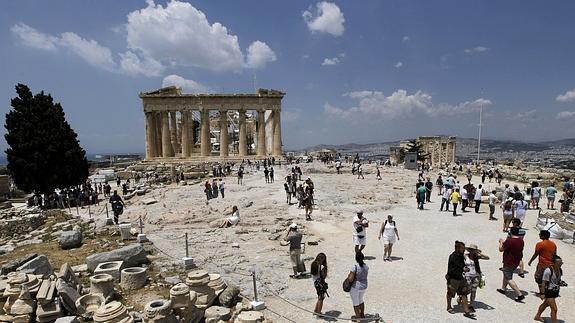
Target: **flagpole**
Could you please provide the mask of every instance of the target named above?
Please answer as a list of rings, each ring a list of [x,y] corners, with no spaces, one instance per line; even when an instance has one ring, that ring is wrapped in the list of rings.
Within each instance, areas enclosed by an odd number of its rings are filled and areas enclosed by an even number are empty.
[[[483,104],[483,100],[482,100],[480,105],[479,124],[478,144],[477,153],[477,165],[479,165],[480,161],[480,149],[481,141],[482,123],[482,114]]]

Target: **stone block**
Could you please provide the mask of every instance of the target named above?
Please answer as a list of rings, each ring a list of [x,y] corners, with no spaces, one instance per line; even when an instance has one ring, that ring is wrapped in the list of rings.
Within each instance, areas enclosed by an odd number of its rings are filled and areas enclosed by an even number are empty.
[[[118,249],[108,252],[100,253],[91,255],[86,258],[86,262],[89,271],[93,272],[98,265],[99,264],[104,262],[119,261],[123,261],[125,267],[135,267],[144,264],[149,263],[149,259],[147,257],[147,253],[143,247],[138,244],[134,244]]]
[[[56,319],[55,323],[79,323],[78,319],[74,316],[66,316],[64,317],[63,317]]]
[[[58,292],[60,301],[62,305],[68,313],[72,314],[76,314],[76,308],[75,303],[80,296],[76,289],[71,286],[62,279],[58,279],[56,284],[56,288]]]
[[[237,297],[238,297],[240,293],[240,289],[236,286],[232,285],[228,285],[218,297],[218,300],[221,305],[229,308],[233,306],[237,303]]]
[[[246,311],[239,314],[236,319],[236,322],[241,323],[260,323],[264,321],[264,314],[258,311]]]
[[[95,312],[101,305],[105,304],[105,299],[103,295],[99,294],[94,294],[90,293],[85,295],[78,298],[75,304],[79,315],[88,320],[92,319]]]
[[[158,202],[157,201],[157,200],[153,198],[148,198],[146,199],[145,199],[141,202],[145,205],[150,205]]]
[[[146,268],[138,267],[132,267],[128,268],[121,269],[121,282],[120,284],[123,289],[128,290],[136,290],[142,288],[146,284],[147,280],[147,272]]]
[[[74,288],[79,291],[79,287],[81,287],[81,283],[77,276],[76,276],[74,271],[71,266],[67,263],[64,263],[61,267],[59,272],[57,274],[57,278],[60,278],[64,280],[70,285]]]
[[[204,317],[206,321],[211,320],[211,321],[215,320],[217,323],[217,320],[226,321],[230,319],[231,317],[231,311],[229,308],[218,306],[214,306],[207,308],[205,311]]]
[[[62,232],[58,241],[59,242],[59,246],[63,249],[68,249],[77,248],[81,246],[82,242],[82,235],[81,231],[77,230],[73,230],[69,231],[64,231]]]
[[[56,281],[47,279],[46,279],[44,280],[43,280],[41,285],[36,296],[37,301],[42,305],[47,305],[45,304],[53,303],[55,294],[56,285]]]
[[[102,294],[106,300],[111,297],[115,294],[114,287],[114,279],[111,275],[107,274],[98,274],[90,277],[90,292],[93,294]]]
[[[116,283],[120,283],[121,279],[121,275],[120,273],[123,268],[123,261],[113,261],[109,262],[99,263],[94,272],[95,275],[103,274],[107,274],[111,275],[114,279]]]
[[[17,271],[32,274],[38,275],[42,275],[46,277],[54,273],[51,265],[47,257],[43,255],[40,255],[23,264],[17,268]]]
[[[44,323],[53,322],[62,315],[59,302],[57,299],[52,302],[44,305],[40,304],[36,311],[36,323]]]
[[[12,272],[16,271],[18,267],[38,256],[37,254],[33,253],[34,254],[29,254],[17,260],[13,261],[10,262],[4,265],[0,268],[0,273],[1,275],[5,275],[11,272]]]

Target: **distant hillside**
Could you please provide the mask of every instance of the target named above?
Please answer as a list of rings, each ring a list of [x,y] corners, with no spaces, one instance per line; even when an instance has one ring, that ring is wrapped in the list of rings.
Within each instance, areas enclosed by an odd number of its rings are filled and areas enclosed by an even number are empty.
[[[542,144],[554,147],[562,147],[560,146],[567,147],[575,147],[575,138],[572,138],[568,139],[564,139],[552,141],[541,142],[540,144]]]

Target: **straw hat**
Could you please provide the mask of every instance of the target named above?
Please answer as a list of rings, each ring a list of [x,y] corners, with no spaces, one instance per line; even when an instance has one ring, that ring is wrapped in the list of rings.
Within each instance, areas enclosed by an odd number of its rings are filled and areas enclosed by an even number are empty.
[[[471,251],[475,250],[481,252],[481,250],[476,246],[478,245],[473,244],[469,244],[466,248],[466,250]]]

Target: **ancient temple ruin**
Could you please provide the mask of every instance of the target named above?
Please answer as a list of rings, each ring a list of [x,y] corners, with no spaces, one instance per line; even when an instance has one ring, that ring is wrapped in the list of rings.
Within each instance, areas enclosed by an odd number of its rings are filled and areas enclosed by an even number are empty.
[[[151,92],[140,93],[145,114],[146,160],[159,160],[169,158],[206,160],[221,159],[265,158],[269,156],[278,157],[282,155],[281,118],[281,101],[285,93],[275,90],[260,89],[254,94],[182,94],[180,89],[172,86]]]
[[[454,136],[423,136],[417,138],[417,142],[420,143],[425,153],[430,154],[426,161],[434,165],[443,165],[447,163],[450,164],[455,163],[456,137]]]

